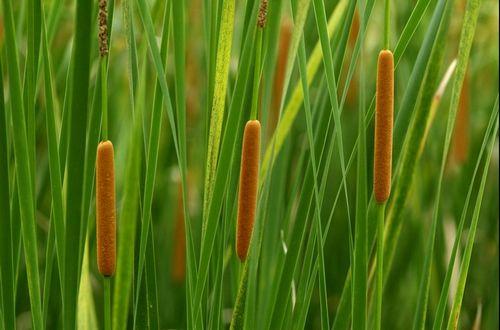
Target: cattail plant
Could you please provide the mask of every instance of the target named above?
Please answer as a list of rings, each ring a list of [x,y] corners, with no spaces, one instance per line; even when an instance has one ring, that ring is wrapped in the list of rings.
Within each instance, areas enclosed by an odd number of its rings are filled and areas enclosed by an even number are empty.
[[[112,142],[107,140],[107,98],[105,94],[102,97],[102,104],[103,118],[102,129],[103,141],[98,145],[96,163],[96,218],[98,262],[99,270],[103,276],[109,277],[114,274],[116,263],[116,225],[115,202],[114,157],[114,151]],[[105,63],[105,58],[108,53],[107,11],[107,0],[99,0],[99,7],[98,15],[99,31],[98,35],[99,47],[99,51],[101,58],[101,63]],[[102,90],[105,91],[107,86],[104,79],[102,82]],[[101,72],[105,77],[105,69]]]
[[[97,257],[98,267],[101,274],[106,277],[110,277],[114,274],[116,266],[116,222],[115,199],[114,153],[113,144],[109,141],[105,141],[98,144],[96,163],[96,208],[97,222],[96,226],[97,236]]]
[[[377,84],[376,91],[376,107],[375,130],[374,165],[374,182],[373,186],[375,199],[377,203],[382,204],[386,202],[390,195],[391,183],[392,161],[392,142],[393,120],[394,94],[394,60],[392,52],[388,50],[382,50],[379,55],[378,62]]]
[[[237,233],[236,248],[239,259],[243,262],[246,260],[252,234],[256,211],[260,152],[261,125],[257,118],[257,108],[258,108],[261,58],[263,28],[265,27],[267,12],[267,0],[261,0],[257,23],[258,30],[253,91],[251,118],[245,125],[242,150],[238,204]]]
[[[390,0],[385,0],[385,7],[384,34],[384,50],[380,51],[378,59],[377,69],[376,96],[375,133],[374,158],[374,173],[373,186],[374,196],[377,206],[377,270],[376,319],[375,327],[377,330],[381,329],[382,311],[383,279],[384,233],[385,210],[385,206],[390,194],[391,188],[392,162],[393,124],[394,102],[394,58],[393,53],[389,50],[390,14]]]
[[[242,152],[241,163],[239,192],[238,205],[238,214],[237,235],[236,248],[238,257],[242,262],[246,260],[255,218],[257,200],[258,180],[259,168],[261,123],[257,120],[251,120],[246,123],[244,132]]]
[[[252,103],[250,120],[246,123],[244,131],[241,161],[239,193],[238,200],[237,230],[236,237],[236,248],[238,257],[244,264],[238,292],[230,326],[230,329],[242,329],[243,327],[246,294],[248,278],[248,263],[247,258],[251,240],[256,213],[258,187],[261,131],[261,124],[257,118],[259,98],[259,87],[261,76],[261,58],[263,38],[263,31],[266,24],[268,0],[261,0],[257,22],[257,44],[255,58]]]
[[[110,277],[114,275],[116,266],[116,222],[114,160],[114,151],[112,142],[108,140],[107,72],[108,48],[108,25],[107,0],[99,0],[98,19],[98,41],[101,66],[100,72],[101,80],[101,96],[102,126],[101,128],[103,141],[98,146],[96,164],[96,180],[97,240],[98,262],[99,270],[104,277],[104,327],[106,330],[111,329],[111,306]]]

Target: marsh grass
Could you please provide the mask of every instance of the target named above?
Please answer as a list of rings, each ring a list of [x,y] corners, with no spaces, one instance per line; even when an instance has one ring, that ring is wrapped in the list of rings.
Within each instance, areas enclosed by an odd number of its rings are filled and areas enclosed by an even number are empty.
[[[268,1],[265,29],[258,26],[260,1],[210,0],[157,1],[143,0],[106,1],[107,21],[104,29],[97,1],[30,0],[17,2],[1,0],[0,14],[0,329],[146,328],[233,329],[374,328],[469,328],[481,321],[483,328],[498,328],[498,152],[498,48],[488,40],[498,36],[498,3],[492,0],[418,0],[413,4],[398,1],[320,0]],[[391,193],[384,208],[377,204],[373,192],[376,56],[383,47],[394,53],[394,140]],[[96,149],[100,140],[112,140],[115,148],[117,243],[116,275],[102,283],[96,259]],[[245,263],[239,260],[236,251],[239,183],[245,122],[258,119],[263,128],[257,177],[253,227]],[[467,156],[456,166],[447,166],[460,139],[452,139],[466,69],[469,89]],[[443,218],[451,219],[457,228],[449,258],[445,258]],[[107,53],[102,55],[103,33],[106,29]]]

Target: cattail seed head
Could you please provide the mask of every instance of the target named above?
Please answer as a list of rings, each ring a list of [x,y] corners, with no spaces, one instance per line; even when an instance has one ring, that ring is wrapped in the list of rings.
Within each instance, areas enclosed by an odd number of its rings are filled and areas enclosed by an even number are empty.
[[[394,103],[394,60],[392,52],[388,50],[383,50],[379,53],[378,62],[377,82],[376,91],[376,107],[375,130],[374,165],[374,190],[375,200],[379,203],[383,203],[389,198],[391,186],[392,156],[393,113]]]
[[[246,125],[244,132],[241,161],[240,180],[239,188],[238,205],[237,234],[236,248],[238,257],[242,262],[246,260],[247,255],[252,233],[256,210],[258,185],[260,149],[260,137],[261,125],[258,120],[249,120]]]
[[[268,0],[261,0],[259,9],[258,20],[258,27],[260,28],[264,28],[266,23],[267,18],[267,14]]]
[[[99,52],[101,57],[107,56],[108,52],[108,39],[107,16],[107,0],[99,0],[98,21],[99,25],[98,30],[98,34]]]
[[[97,259],[99,272],[105,277],[109,277],[114,274],[116,266],[116,222],[115,199],[114,155],[113,144],[109,141],[105,141],[98,144],[96,163],[96,211]]]

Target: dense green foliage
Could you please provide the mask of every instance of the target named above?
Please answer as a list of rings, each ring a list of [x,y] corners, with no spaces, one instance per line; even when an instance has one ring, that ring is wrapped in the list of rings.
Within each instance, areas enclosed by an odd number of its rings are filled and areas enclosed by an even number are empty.
[[[498,145],[498,0],[421,0],[407,1],[341,0],[268,0],[266,26],[257,27],[261,0],[106,0],[109,54],[100,57],[98,42],[98,0],[0,0],[0,329],[94,329],[107,327],[115,329],[229,329],[373,329],[378,321],[377,302],[381,301],[381,329],[435,328],[494,329],[499,328]],[[392,50],[395,59],[394,140],[391,196],[382,208],[373,199],[373,172],[375,89],[378,53],[386,47]],[[114,143],[117,214],[117,270],[108,282],[99,274],[96,262],[95,167],[97,144],[105,138]],[[256,217],[247,262],[241,263],[236,254],[236,225],[242,140],[245,122],[256,117],[261,123],[261,159]],[[383,255],[383,272],[377,277],[377,255]],[[379,227],[385,222],[384,241],[377,241]],[[383,285],[382,296],[377,296],[376,284]]]

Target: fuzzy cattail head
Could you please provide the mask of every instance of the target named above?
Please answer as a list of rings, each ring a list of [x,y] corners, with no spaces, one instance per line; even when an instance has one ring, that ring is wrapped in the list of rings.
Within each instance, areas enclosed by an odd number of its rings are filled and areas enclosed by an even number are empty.
[[[183,282],[185,277],[185,269],[186,265],[185,261],[186,257],[185,244],[186,244],[185,235],[184,212],[183,203],[182,186],[180,181],[178,185],[178,189],[177,208],[175,218],[175,229],[174,246],[174,250],[172,270],[172,278],[174,282],[179,284]]]
[[[259,120],[249,120],[246,125],[244,132],[241,161],[240,180],[239,188],[238,205],[237,233],[236,248],[238,257],[242,262],[246,260],[254,223],[257,201],[260,150],[260,142],[261,126]]]
[[[97,258],[98,268],[101,274],[106,277],[110,277],[114,274],[116,266],[116,222],[115,199],[114,157],[114,153],[113,144],[109,141],[105,141],[98,144],[96,164],[96,214]]]
[[[107,16],[107,0],[99,0],[98,21],[99,25],[98,30],[98,34],[99,52],[101,57],[107,56],[108,52],[108,39]]]
[[[376,91],[376,107],[375,130],[374,163],[374,190],[375,200],[379,203],[383,203],[389,198],[391,186],[392,158],[393,113],[394,103],[394,60],[392,52],[388,50],[383,50],[379,53],[378,62],[377,82]]]
[[[267,14],[268,0],[261,0],[259,9],[258,20],[258,27],[260,28],[264,28],[266,24],[267,16]]]

